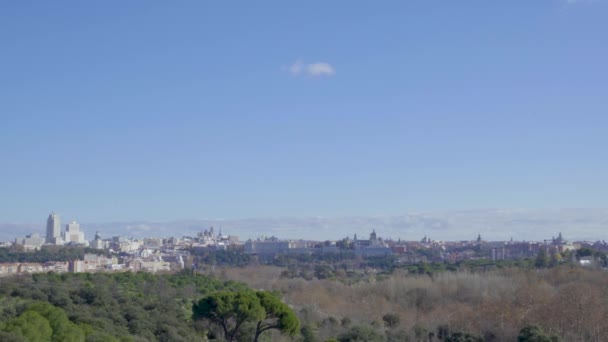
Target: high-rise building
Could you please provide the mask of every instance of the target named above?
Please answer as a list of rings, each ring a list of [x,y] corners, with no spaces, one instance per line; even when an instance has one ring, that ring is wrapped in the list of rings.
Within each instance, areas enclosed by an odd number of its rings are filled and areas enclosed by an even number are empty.
[[[58,240],[61,240],[61,228],[59,215],[53,212],[49,216],[47,220],[46,238],[45,241],[48,244],[56,244]]]
[[[72,221],[72,222],[66,225],[65,240],[66,244],[71,242],[79,244],[85,244],[84,234],[85,233],[80,231],[80,226],[76,221]]]

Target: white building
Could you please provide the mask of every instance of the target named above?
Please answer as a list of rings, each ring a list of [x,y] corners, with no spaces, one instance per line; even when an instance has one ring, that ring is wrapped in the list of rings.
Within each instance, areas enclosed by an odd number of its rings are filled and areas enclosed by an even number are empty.
[[[49,216],[47,220],[46,239],[46,244],[56,244],[61,241],[61,228],[59,215],[52,212]]]
[[[272,255],[280,253],[287,253],[291,249],[296,248],[296,243],[292,241],[284,240],[280,240],[275,237],[271,237],[263,240],[259,239],[257,240],[251,240],[246,241],[244,245],[244,249],[245,253],[249,254],[268,255]]]
[[[39,250],[46,240],[39,236],[40,235],[35,233],[33,234],[27,235],[26,237],[20,240],[17,240],[16,243],[21,245],[23,246],[25,251]]]
[[[80,226],[76,221],[72,221],[72,222],[66,225],[65,238],[65,242],[68,243],[85,244],[87,243],[84,236],[84,232],[80,232]]]
[[[101,235],[98,233],[100,232],[96,232],[94,240],[90,242],[90,246],[93,248],[98,249],[106,249],[108,244],[106,241],[102,240]]]

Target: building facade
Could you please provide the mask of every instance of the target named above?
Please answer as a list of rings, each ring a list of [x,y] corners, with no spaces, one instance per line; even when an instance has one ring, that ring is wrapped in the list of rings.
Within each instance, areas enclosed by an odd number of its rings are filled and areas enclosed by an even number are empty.
[[[65,238],[65,242],[68,243],[82,244],[86,244],[86,241],[84,236],[84,232],[80,231],[80,226],[76,221],[72,221],[72,222],[66,225]]]
[[[61,227],[59,215],[53,212],[52,212],[47,219],[46,238],[45,242],[48,244],[56,244],[61,241]]]

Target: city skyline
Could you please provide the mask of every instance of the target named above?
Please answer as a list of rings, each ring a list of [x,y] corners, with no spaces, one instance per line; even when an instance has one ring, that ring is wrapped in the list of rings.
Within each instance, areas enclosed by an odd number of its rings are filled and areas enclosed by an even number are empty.
[[[383,231],[386,239],[416,241],[425,236],[440,241],[449,241],[472,240],[480,234],[485,238],[492,241],[507,241],[513,238],[522,241],[542,241],[553,236],[558,232],[563,232],[571,239],[585,241],[605,241],[605,228],[608,224],[608,209],[571,209],[566,210],[477,210],[454,212],[441,212],[411,213],[399,216],[371,217],[340,217],[260,218],[232,220],[179,220],[164,222],[142,221],[120,222],[89,222],[83,224],[83,230],[78,232],[89,237],[101,234],[105,237],[122,236],[134,238],[192,236],[209,227],[216,227],[242,239],[257,238],[263,236],[278,236],[288,239],[322,240],[342,238],[376,229]],[[0,222],[0,241],[11,241],[15,238],[40,232],[40,223],[21,224]],[[70,242],[82,243],[85,236],[64,241],[70,223],[66,227],[66,234],[61,233],[60,244]],[[49,219],[53,216],[58,217],[57,213],[51,213]]]
[[[446,3],[390,1],[381,5],[324,2],[244,4],[237,8],[227,4],[190,2],[181,6],[158,3],[124,3],[117,7],[105,5],[7,2],[0,4],[0,39],[4,46],[0,59],[0,154],[4,158],[0,173],[0,222],[36,222],[50,208],[84,222],[199,219],[210,218],[396,216],[411,212],[459,211],[480,208],[603,208],[608,201],[607,69],[608,47],[604,44],[608,1],[543,0],[531,2],[452,2]]]

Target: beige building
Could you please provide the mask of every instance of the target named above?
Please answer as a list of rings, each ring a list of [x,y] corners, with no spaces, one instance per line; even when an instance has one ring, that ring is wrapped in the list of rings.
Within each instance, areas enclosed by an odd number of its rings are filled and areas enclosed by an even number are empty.
[[[87,240],[86,242],[84,235],[84,232],[80,231],[80,226],[76,221],[72,221],[72,222],[66,225],[65,238],[65,243],[86,244],[87,244]]]

